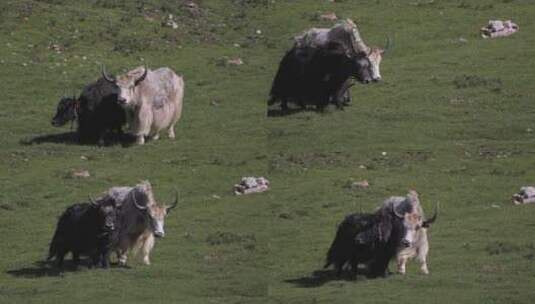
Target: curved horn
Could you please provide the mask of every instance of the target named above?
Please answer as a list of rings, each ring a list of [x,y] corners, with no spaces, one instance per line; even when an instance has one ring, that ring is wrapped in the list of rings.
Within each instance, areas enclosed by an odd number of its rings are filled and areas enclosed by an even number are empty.
[[[147,67],[145,65],[144,67],[144,72],[142,76],[141,76],[135,80],[135,86],[136,86],[142,81],[146,78],[148,71]]]
[[[98,203],[93,199],[91,195],[87,196],[89,197],[89,199],[91,206],[96,207],[98,206]]]
[[[102,65],[101,71],[102,69],[102,74],[103,78],[109,82],[114,83],[116,82],[116,79],[107,75],[106,70],[104,65]]]
[[[404,214],[400,213],[396,210],[396,205],[394,204],[392,204],[392,210],[395,215],[400,218],[404,218]]]
[[[137,203],[135,196],[135,192],[132,192],[131,197],[132,195],[133,202],[136,208],[143,211],[147,209],[149,207],[145,206],[142,206]]]
[[[428,228],[426,227],[430,227],[430,226],[437,218],[439,206],[439,203],[437,203],[435,207],[434,215],[429,219],[427,219],[423,222],[422,226]]]
[[[177,190],[175,188],[175,199],[171,206],[166,208],[167,213],[168,212],[177,206],[178,202],[178,199],[179,195]]]

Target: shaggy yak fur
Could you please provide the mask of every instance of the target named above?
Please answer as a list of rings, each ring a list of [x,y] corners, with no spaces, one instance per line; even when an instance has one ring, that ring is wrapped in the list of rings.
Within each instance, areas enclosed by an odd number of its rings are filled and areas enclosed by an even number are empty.
[[[356,277],[359,263],[367,265],[369,277],[388,276],[388,262],[396,255],[398,248],[402,245],[406,230],[404,224],[404,218],[397,215],[392,208],[382,208],[373,214],[361,213],[356,213],[348,215],[339,226],[334,240],[327,254],[325,268],[333,264],[339,276],[345,268],[349,269],[354,277]]]
[[[55,258],[58,267],[62,267],[65,255],[71,251],[75,266],[79,265],[79,256],[83,255],[91,257],[93,263],[89,266],[96,266],[100,265],[104,268],[109,267],[109,256],[116,238],[115,229],[117,225],[117,212],[114,199],[104,198],[95,202],[74,204],[66,209],[59,219],[54,235],[49,248],[49,253],[48,260]]]
[[[119,91],[118,87],[102,78],[86,86],[78,98],[74,97],[63,97],[58,104],[56,113],[52,121],[52,125],[59,127],[64,125],[69,122],[76,122],[78,139],[82,143],[103,143],[105,135],[112,132],[118,135],[122,135],[122,128],[126,122],[126,112],[117,102],[117,98]]]

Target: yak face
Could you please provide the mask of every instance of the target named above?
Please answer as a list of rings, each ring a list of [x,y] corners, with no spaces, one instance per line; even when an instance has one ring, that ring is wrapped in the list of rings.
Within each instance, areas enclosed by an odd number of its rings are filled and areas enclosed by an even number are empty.
[[[145,67],[139,67],[135,69],[117,77],[118,78],[109,77],[103,67],[102,73],[103,77],[108,81],[116,85],[119,89],[119,93],[117,99],[118,103],[126,107],[130,107],[134,106],[135,100],[134,96],[138,86],[146,77],[149,70]]]
[[[117,210],[114,199],[108,199],[110,200],[100,201],[97,203],[92,201],[91,204],[92,207],[97,209],[98,219],[99,222],[98,225],[102,232],[110,232],[115,230],[118,216]]]
[[[423,221],[422,216],[414,212],[410,213],[405,213],[403,221],[404,231],[404,236],[402,240],[401,245],[405,247],[409,247],[413,245],[417,239],[417,234],[419,230],[423,228]]]
[[[164,228],[164,222],[165,218],[173,208],[175,208],[178,203],[178,193],[176,193],[175,200],[172,205],[168,206],[160,206],[155,203],[148,205],[142,205],[138,204],[136,200],[135,195],[136,194],[132,195],[133,201],[134,206],[140,211],[145,214],[149,222],[150,227],[155,237],[164,237],[165,233]]]
[[[56,113],[51,122],[52,126],[59,127],[64,125],[70,121],[74,121],[76,118],[79,105],[79,100],[74,97],[63,97],[58,104],[57,108]]]
[[[148,212],[149,218],[150,216],[150,221],[154,236],[157,237],[164,237],[165,233],[164,228],[164,220],[167,214],[167,208],[159,206],[154,205],[150,207],[149,206]]]
[[[370,63],[371,63],[371,77],[374,82],[380,81],[381,79],[380,68],[380,64],[382,60],[382,57],[385,51],[383,49],[374,47],[375,48],[371,48],[371,50],[367,57],[368,58]]]
[[[353,71],[352,76],[360,82],[366,84],[370,83],[373,79],[372,75],[373,75],[372,65],[370,61],[367,57],[357,57],[353,62]]]

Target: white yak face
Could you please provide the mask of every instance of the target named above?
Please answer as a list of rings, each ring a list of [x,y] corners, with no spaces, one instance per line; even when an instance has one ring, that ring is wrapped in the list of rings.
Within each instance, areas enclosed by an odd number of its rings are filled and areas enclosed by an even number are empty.
[[[135,105],[136,101],[134,97],[139,84],[144,80],[147,74],[147,70],[143,67],[139,67],[123,75],[118,76],[114,83],[118,86],[120,91],[117,99],[120,104],[124,106],[129,107]]]
[[[404,215],[404,219],[403,223],[405,231],[404,239],[403,237],[402,242],[402,246],[409,247],[414,245],[417,239],[417,235],[418,231],[422,228],[423,222],[422,216],[414,212],[412,213],[407,213]]]
[[[152,206],[148,208],[150,209],[148,210],[151,220],[152,227],[154,236],[159,237],[163,237],[165,236],[164,225],[164,221],[167,214],[167,209],[168,208],[155,205]]]
[[[368,53],[368,58],[371,64],[372,76],[373,81],[380,81],[382,77],[381,78],[380,69],[380,65],[384,51],[383,49],[375,47],[371,49],[369,55]]]

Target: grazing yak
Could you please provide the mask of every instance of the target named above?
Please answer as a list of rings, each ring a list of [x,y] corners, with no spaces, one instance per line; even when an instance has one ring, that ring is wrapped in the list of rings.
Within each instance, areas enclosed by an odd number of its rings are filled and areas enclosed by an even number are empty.
[[[398,273],[402,274],[406,274],[406,264],[409,259],[415,258],[420,264],[420,270],[425,274],[429,273],[427,262],[427,257],[429,250],[429,244],[427,236],[427,230],[436,219],[438,214],[438,204],[433,215],[430,219],[425,219],[424,213],[418,198],[418,194],[414,191],[410,192],[414,199],[414,214],[411,219],[415,223],[416,228],[413,232],[413,234],[408,236],[410,243],[408,247],[400,247],[396,255],[397,269]],[[384,203],[384,207],[387,208],[391,205],[395,205],[402,204],[406,197],[392,197]]]
[[[313,104],[320,110],[330,103],[334,103],[341,108],[350,101],[349,88],[354,84],[353,78],[365,84],[374,81],[379,81],[381,77],[379,68],[382,57],[389,45],[389,39],[386,48],[368,47],[361,38],[357,27],[352,20],[347,19],[331,28],[313,28],[296,37],[294,45],[286,54],[281,61],[270,92],[269,106],[279,102],[282,110],[287,110],[289,101],[304,107],[308,104]]]
[[[128,251],[133,251],[134,254],[141,253],[141,257],[144,264],[150,265],[149,255],[155,243],[155,237],[158,238],[164,237],[164,220],[168,213],[178,204],[178,196],[175,197],[175,201],[169,206],[161,206],[156,203],[151,185],[148,181],[144,181],[134,187],[114,187],[109,189],[107,196],[113,199],[120,208],[119,215],[119,223],[117,241],[115,247],[120,265],[126,265]]]
[[[105,136],[109,133],[117,135],[122,135],[122,128],[126,122],[126,115],[124,110],[117,102],[117,98],[119,91],[118,87],[102,78],[90,84],[85,87],[79,97],[63,97],[60,101],[57,107],[56,113],[51,122],[53,126],[59,127],[64,125],[69,122],[76,122],[78,139],[82,143],[96,143],[103,144]]]
[[[339,276],[344,268],[348,268],[352,271],[352,275],[356,277],[359,264],[367,265],[369,277],[388,276],[388,263],[397,253],[401,247],[409,247],[414,240],[414,234],[417,229],[417,211],[418,199],[416,194],[411,192],[401,201],[391,202],[395,197],[387,199],[379,210],[372,214],[362,213],[349,214],[338,227],[335,238],[327,254],[325,268],[333,264]]]
[[[117,219],[117,212],[115,201],[109,198],[100,198],[96,202],[90,199],[90,203],[81,203],[70,206],[60,217],[53,237],[49,249],[48,261],[55,257],[57,266],[62,267],[65,255],[71,251],[75,266],[79,265],[79,259],[80,255],[90,256],[92,260],[92,265],[96,266],[100,264],[104,268],[109,267],[109,254],[114,242]]]
[[[127,117],[131,130],[136,137],[137,144],[144,144],[146,136],[153,140],[157,140],[161,130],[167,129],[168,137],[174,140],[175,136],[174,127],[181,116],[184,91],[184,82],[182,77],[178,75],[172,70],[166,67],[155,70],[150,70],[145,67],[139,67],[115,78],[108,76],[103,66],[102,73],[103,77],[109,82],[118,86],[120,91],[118,98],[119,103],[129,112]]]

